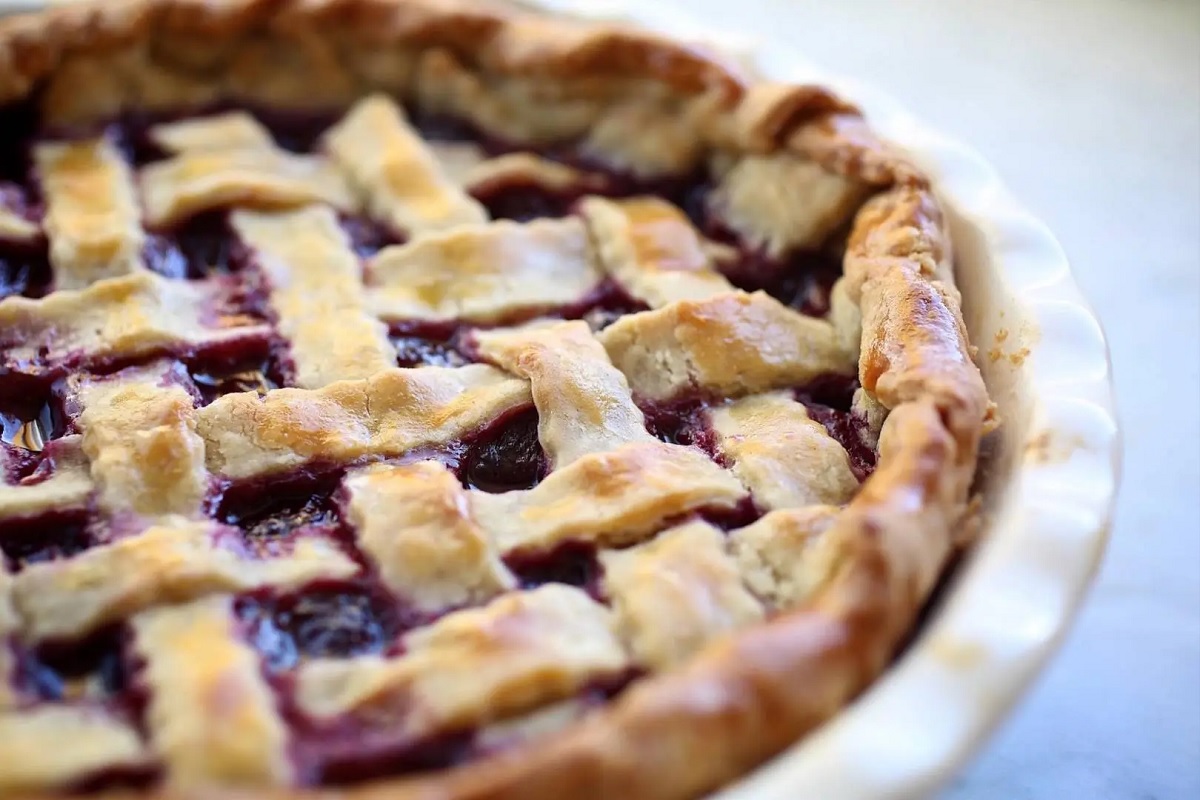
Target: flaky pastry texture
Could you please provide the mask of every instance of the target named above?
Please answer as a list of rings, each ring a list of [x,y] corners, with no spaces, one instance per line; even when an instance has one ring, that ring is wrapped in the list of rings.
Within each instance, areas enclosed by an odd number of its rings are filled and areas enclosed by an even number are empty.
[[[35,95],[45,125],[70,129],[136,109],[196,108],[222,101],[286,110],[344,109],[375,91],[462,119],[500,140],[532,144],[579,139],[585,151],[643,178],[709,169],[718,182],[713,205],[738,237],[770,255],[828,239],[848,213],[851,221],[834,310],[842,340],[801,320],[781,320],[767,297],[737,293],[717,274],[655,273],[635,246],[618,237],[628,222],[604,200],[585,201],[579,222],[541,224],[526,235],[549,252],[577,253],[598,230],[612,266],[653,308],[637,330],[617,325],[595,338],[568,327],[554,334],[555,342],[581,343],[545,355],[536,330],[480,335],[479,347],[498,368],[531,382],[533,400],[568,409],[544,419],[543,442],[574,425],[567,385],[538,383],[563,358],[622,410],[608,440],[565,439],[552,456],[562,470],[522,496],[469,500],[495,540],[556,542],[567,528],[507,529],[501,518],[558,502],[554,493],[628,468],[630,493],[681,462],[643,432],[629,396],[668,397],[681,386],[708,385],[726,396],[759,395],[724,408],[715,425],[752,437],[761,416],[783,402],[762,393],[814,377],[778,363],[738,361],[691,335],[736,306],[738,324],[718,330],[731,349],[765,343],[803,354],[818,375],[856,358],[862,405],[878,438],[879,466],[856,493],[844,467],[796,490],[771,479],[789,455],[761,446],[761,460],[736,474],[760,498],[801,496],[804,509],[782,507],[730,535],[731,562],[716,554],[693,565],[718,587],[735,633],[714,638],[682,661],[642,626],[643,610],[635,603],[615,608],[621,630],[643,662],[666,668],[640,679],[610,704],[546,738],[447,770],[338,788],[338,796],[400,800],[582,800],[695,797],[749,771],[834,715],[880,674],[911,627],[951,555],[991,407],[963,324],[946,221],[926,176],[868,130],[858,109],[821,88],[760,82],[714,53],[630,28],[551,17],[481,0],[111,0],[84,2],[0,21],[0,102]],[[460,377],[388,374],[386,346],[377,324],[363,322],[354,349],[333,374],[295,344],[303,389],[282,390],[265,404],[228,397],[161,434],[191,454],[196,467],[233,476],[302,463],[328,430],[274,430],[321,402],[323,424],[357,433],[337,441],[349,458],[430,443],[419,427],[360,427],[359,404],[390,415],[385,401],[445,392],[505,409],[529,402],[525,384],[483,365]],[[713,529],[697,523],[613,556],[606,566],[616,589],[648,580],[634,557],[672,570],[681,551],[703,555],[723,546]],[[132,281],[128,293],[109,299],[89,275],[79,279],[91,294],[66,297],[52,311],[69,318],[101,308],[146,319],[149,337],[186,285],[153,293],[149,276]],[[455,504],[460,490],[442,474],[382,476],[367,471],[350,484],[366,531],[387,496],[406,496],[412,480],[427,480]],[[481,555],[469,588],[445,588],[434,575],[395,575],[425,584],[446,602],[494,596],[514,583],[502,565]],[[346,308],[440,319],[469,306],[420,305],[398,284],[346,299]],[[480,208],[456,195],[440,209],[423,248],[451,247],[455,233],[486,221]],[[746,493],[726,472],[682,464],[703,483],[706,501],[735,506]],[[354,118],[347,118],[325,145],[352,178],[372,176],[372,164],[354,162]],[[1,576],[42,625],[71,627],[73,618],[40,607],[30,578]],[[357,698],[327,695],[339,673],[326,664],[303,687],[318,705],[341,708]],[[595,281],[590,264],[562,259],[560,284],[529,288],[531,309],[563,283]],[[293,203],[291,177],[312,167],[281,158],[265,190]],[[137,623],[146,640],[172,636],[170,612],[160,609]],[[249,239],[280,221],[238,211],[233,223]],[[311,316],[300,293],[278,301],[281,324]],[[379,275],[402,275],[419,252],[403,250],[380,262]],[[191,515],[202,489],[193,481],[165,512]],[[187,606],[200,624],[222,625],[218,600]],[[444,642],[415,640],[409,645],[432,663],[453,653]],[[188,196],[172,195],[155,208],[161,222],[188,211]],[[247,434],[234,404],[255,405],[243,414],[282,414]],[[591,654],[565,648],[563,657],[606,666],[614,658],[608,645]],[[403,210],[382,192],[369,197],[372,208],[406,223]],[[261,788],[256,797],[318,796],[329,789]],[[333,207],[354,187],[308,182]],[[55,490],[77,499],[81,477],[64,467]],[[243,588],[259,578],[217,571],[204,579]],[[644,348],[674,357],[678,371],[655,370]],[[569,593],[553,602],[594,615],[594,605]],[[280,569],[303,571],[317,552],[298,551]],[[329,212],[313,212],[296,230],[332,225]],[[176,526],[157,534],[185,551],[190,541]],[[469,301],[480,315],[506,312],[483,297]],[[245,767],[284,776],[288,766],[260,761]],[[687,257],[703,260],[708,242],[687,241]],[[736,564],[752,593],[730,583],[728,563]],[[663,522],[643,509],[629,531]],[[537,168],[557,179],[564,167],[533,164]],[[464,405],[461,429],[479,424]],[[139,476],[115,472],[107,488]],[[14,303],[12,325],[28,325]],[[465,548],[479,532],[463,527]],[[186,156],[187,130],[175,132]]]

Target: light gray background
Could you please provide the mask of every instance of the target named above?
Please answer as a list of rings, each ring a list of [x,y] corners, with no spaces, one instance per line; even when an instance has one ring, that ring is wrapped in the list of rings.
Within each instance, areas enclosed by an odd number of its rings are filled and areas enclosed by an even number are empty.
[[[1197,800],[1200,796],[1200,344],[1200,2],[1189,0],[692,0],[681,5],[725,30],[789,41],[812,62],[880,86],[933,126],[977,148],[994,164],[1019,198],[1057,233],[1109,334],[1125,440],[1124,477],[1111,546],[1096,588],[1062,652],[982,755],[948,790],[946,800]]]

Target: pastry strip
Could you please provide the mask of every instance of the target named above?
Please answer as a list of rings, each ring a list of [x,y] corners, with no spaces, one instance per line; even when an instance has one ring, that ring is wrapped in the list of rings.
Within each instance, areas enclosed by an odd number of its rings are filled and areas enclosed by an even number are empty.
[[[346,714],[369,714],[373,721],[386,720],[391,730],[414,740],[498,720],[570,696],[587,684],[622,673],[629,660],[613,632],[610,612],[579,589],[561,584],[548,584],[532,591],[505,594],[484,607],[457,612],[404,637],[406,655],[391,659],[371,656],[348,660],[320,660],[301,666],[297,682],[297,699],[301,709],[321,719]]]
[[[847,454],[840,444],[830,436],[822,424],[810,419],[804,406],[783,392],[745,398],[713,409],[710,413],[712,426],[718,436],[720,449],[732,463],[732,471],[751,491],[758,506],[768,509],[786,508],[818,504],[839,505],[849,501],[859,489],[859,482],[852,471]]]
[[[365,312],[360,266],[331,209],[310,205],[300,209],[278,212],[235,211],[231,220],[234,231],[250,249],[270,285],[269,301],[278,319],[277,328],[290,345],[290,354],[295,364],[295,385],[313,390],[337,381],[370,377],[395,365],[395,356],[383,324]]]
[[[536,220],[524,225],[504,220],[484,225],[470,225],[421,237],[412,243],[382,249],[371,261],[369,272],[372,287],[367,292],[372,313],[389,320],[461,320],[487,324],[580,302],[602,279],[594,264],[584,226],[578,218],[558,220]]]
[[[533,489],[495,494],[472,492],[471,501],[476,516],[505,552],[516,550],[545,551],[565,541],[585,541],[601,546],[617,546],[637,542],[656,532],[664,522],[699,509],[731,509],[747,495],[739,482],[698,450],[651,440],[624,445],[612,451],[587,455],[554,472]]]
[[[309,536],[297,540],[291,553],[271,558],[257,558],[245,552],[235,538],[219,540],[219,529],[212,523],[188,523],[182,520],[154,527],[108,544],[102,544],[71,557],[27,565],[13,580],[12,599],[23,622],[23,634],[33,640],[76,637],[159,604],[187,601],[215,593],[243,591],[264,586],[279,588],[296,587],[318,578],[347,578],[359,569],[331,542]]]
[[[337,382],[317,390],[278,389],[261,396],[246,393],[225,395],[198,412],[200,434],[205,440],[209,470],[230,478],[243,478],[284,471],[315,461],[347,463],[360,459],[401,455],[422,447],[433,447],[460,439],[512,409],[530,403],[529,385],[487,365],[471,365],[456,369],[436,367],[384,370],[365,380]]]
[[[288,731],[276,707],[276,701],[261,672],[258,653],[235,632],[232,599],[227,596],[213,596],[182,605],[161,607],[141,613],[132,622],[136,652],[146,662],[144,678],[151,692],[145,718],[152,747],[167,764],[167,784],[178,789],[202,789],[206,787],[265,786],[288,781],[292,771],[287,751]]]
[[[539,417],[539,440],[549,456],[553,468],[560,469],[588,454],[611,451],[626,443],[654,441],[646,430],[642,412],[634,403],[625,376],[612,366],[602,346],[597,342],[585,322],[571,321],[506,330],[480,332],[476,337],[480,352],[506,370],[530,381],[533,398]]]
[[[500,560],[493,541],[473,517],[465,489],[445,466],[433,460],[398,466],[378,465],[354,472],[345,481],[349,496],[348,517],[355,531],[357,543],[377,567],[382,582],[421,611],[438,611],[454,606],[479,603],[516,586],[516,580]]]
[[[655,538],[631,548],[602,553],[600,559],[605,570],[604,585],[618,620],[618,629],[637,662],[654,670],[669,669],[688,659],[715,638],[762,620],[764,607],[743,587],[737,564],[725,551],[724,533],[704,522],[694,522],[664,532]]]
[[[373,95],[357,103],[345,117],[326,134],[325,145],[330,154],[346,173],[352,184],[363,197],[372,217],[397,231],[410,235],[468,224],[479,224],[488,220],[485,210],[446,176],[420,136],[409,124],[400,108],[385,95]]]
[[[57,289],[81,289],[99,280],[128,274],[143,269],[142,252],[144,237],[141,225],[141,214],[130,169],[113,143],[105,137],[66,143],[43,143],[34,147],[34,162],[47,206],[43,226],[49,242],[49,254]]]

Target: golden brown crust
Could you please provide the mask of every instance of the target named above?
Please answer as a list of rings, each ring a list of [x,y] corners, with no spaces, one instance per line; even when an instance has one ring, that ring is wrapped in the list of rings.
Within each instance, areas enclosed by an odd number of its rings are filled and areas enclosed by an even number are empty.
[[[877,138],[860,114],[839,110],[817,115],[791,131],[786,140],[787,148],[814,160],[833,173],[853,178],[878,187],[883,187],[893,183],[906,184],[922,189],[927,187],[928,180],[905,156]]]
[[[503,95],[511,85],[534,115],[553,116],[558,110],[543,103],[530,104],[527,95],[564,94],[600,101],[584,115],[589,122],[607,116],[613,105],[638,100],[693,103],[697,110],[691,124],[705,147],[763,152],[785,146],[838,174],[878,186],[899,182],[923,184],[925,180],[903,158],[880,145],[855,108],[822,87],[755,83],[714,53],[625,26],[593,24],[517,11],[510,4],[485,0],[127,0],[117,3],[82,0],[38,13],[0,18],[0,102],[15,101],[44,86],[43,109],[51,120],[71,124],[110,116],[125,106],[206,105],[221,96],[284,105],[344,106],[373,88],[410,92],[415,80],[439,73],[422,68],[417,59],[465,65],[487,89]]]
[[[737,127],[741,132],[743,146],[755,152],[770,152],[778,149],[787,135],[826,115],[842,113],[856,117],[860,113],[854,106],[819,86],[761,82],[749,87],[737,110]]]
[[[76,5],[0,21],[0,100],[16,100],[85,58],[113,59],[122,47],[124,71],[91,76],[110,97],[74,98],[67,82],[46,97],[69,105],[51,114],[72,121],[113,112],[113,106],[213,97],[214,87],[239,94],[266,85],[284,103],[297,99],[286,76],[271,72],[271,46],[290,44],[284,67],[302,70],[324,58],[338,67],[316,97],[336,101],[346,89],[358,94],[381,81],[341,44],[403,45],[417,57],[430,48],[453,55],[487,91],[588,99],[580,118],[586,120],[638,92],[669,106],[716,93],[722,100],[704,115],[701,133],[707,147],[743,154],[788,149],[832,172],[883,190],[857,213],[846,259],[847,290],[862,310],[861,382],[876,402],[890,411],[881,429],[879,468],[822,536],[832,569],[803,606],[710,645],[684,667],[637,683],[609,707],[548,740],[429,777],[389,780],[338,791],[339,796],[469,800],[693,797],[749,770],[832,715],[877,675],[920,609],[950,550],[953,529],[962,514],[989,403],[970,351],[949,267],[948,242],[937,203],[920,172],[873,137],[854,108],[813,87],[757,86],[708,54],[642,32],[533,17],[498,4],[466,0],[112,0]],[[388,75],[409,86],[403,57]],[[146,83],[148,65],[161,72],[164,82]],[[261,796],[312,796],[293,788]]]

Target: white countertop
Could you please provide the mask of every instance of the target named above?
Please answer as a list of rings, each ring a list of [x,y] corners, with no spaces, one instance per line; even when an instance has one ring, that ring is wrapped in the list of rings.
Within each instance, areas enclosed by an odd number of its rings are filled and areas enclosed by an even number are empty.
[[[1192,0],[844,0],[840,4],[813,0],[690,0],[685,6],[723,30],[789,39],[804,56],[828,69],[878,85],[931,125],[977,148],[994,164],[1018,197],[1056,233],[1070,257],[1083,290],[1097,309],[1110,338],[1125,440],[1124,479],[1110,548],[1098,582],[1063,650],[993,741],[945,794],[951,800],[1185,800],[1200,797],[1200,441],[1196,412],[1200,407],[1200,4]]]

